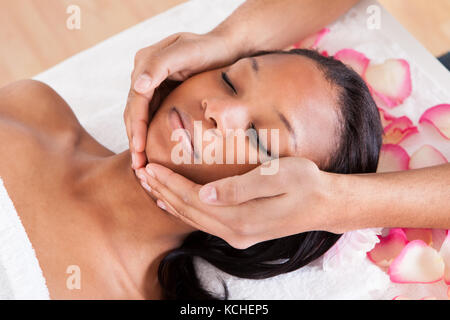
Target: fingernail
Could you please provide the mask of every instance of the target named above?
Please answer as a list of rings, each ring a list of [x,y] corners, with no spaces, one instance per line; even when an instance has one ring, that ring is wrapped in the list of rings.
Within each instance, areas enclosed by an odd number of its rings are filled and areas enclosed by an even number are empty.
[[[156,203],[157,203],[157,206],[164,210],[166,210],[166,206],[163,201],[162,201],[158,199]]]
[[[204,202],[213,202],[217,201],[217,191],[215,187],[209,185],[205,185],[207,186],[204,186],[200,189],[199,194],[200,199]]]
[[[154,173],[149,166],[148,164],[146,167],[146,169],[147,173],[154,178],[155,178],[155,174]]]
[[[152,192],[152,189],[151,188],[145,181],[141,180],[141,184],[145,190],[149,191],[147,192]]]
[[[141,171],[144,169],[139,169],[137,170],[136,171],[136,175],[142,182],[146,182],[146,178],[143,172]]]
[[[137,92],[142,93],[146,93],[151,87],[151,78],[149,75],[145,74],[141,74],[136,81],[134,85],[134,88]]]

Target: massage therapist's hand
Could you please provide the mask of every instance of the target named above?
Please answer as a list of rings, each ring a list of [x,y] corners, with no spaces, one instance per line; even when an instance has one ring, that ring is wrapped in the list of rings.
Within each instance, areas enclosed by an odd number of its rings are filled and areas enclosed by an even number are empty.
[[[140,168],[137,173],[141,180],[147,183],[146,190],[151,189],[152,196],[157,198],[158,205],[181,220],[197,229],[220,237],[236,248],[246,248],[259,242],[313,230],[325,230],[338,233],[337,224],[333,216],[334,210],[328,206],[332,185],[331,175],[325,172],[320,171],[313,162],[303,158],[280,158],[279,169],[275,175],[261,175],[259,167],[241,176],[230,177],[210,183],[204,186],[198,185],[166,168],[156,164],[148,164],[145,170]]]
[[[146,145],[146,137],[150,118],[164,97],[155,97],[155,89],[166,79],[181,81],[198,72],[218,67],[232,62],[236,57],[227,40],[218,33],[211,32],[203,35],[188,33],[178,33],[170,36],[153,45],[138,51],[135,57],[135,64],[131,79],[131,86],[124,114],[124,118],[132,156],[133,168],[136,169],[144,166],[147,162],[144,150]]]

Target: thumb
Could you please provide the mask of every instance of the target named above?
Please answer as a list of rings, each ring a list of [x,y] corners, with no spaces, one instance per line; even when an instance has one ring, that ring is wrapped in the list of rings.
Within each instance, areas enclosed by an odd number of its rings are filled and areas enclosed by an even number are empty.
[[[285,185],[280,174],[270,175],[262,175],[259,166],[245,174],[226,178],[212,182],[201,187],[199,191],[199,197],[201,201],[208,204],[225,206],[230,205],[237,205],[248,201],[257,199],[277,196],[283,194],[285,189]]]
[[[171,47],[165,48],[160,52],[158,57],[151,55],[141,62],[140,68],[133,86],[135,91],[143,95],[148,98],[152,98],[153,90],[156,88],[167,78],[178,81],[182,81],[189,77],[192,72],[188,67],[193,58],[188,59],[184,53],[178,47]]]

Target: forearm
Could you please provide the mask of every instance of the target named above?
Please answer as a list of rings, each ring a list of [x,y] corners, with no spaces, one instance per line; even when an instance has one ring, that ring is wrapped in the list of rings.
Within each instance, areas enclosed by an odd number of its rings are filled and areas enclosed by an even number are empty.
[[[229,17],[212,31],[221,34],[226,37],[230,45],[234,47],[240,56],[248,54],[260,50],[271,50],[282,49],[297,41],[306,37],[332,22],[358,2],[357,0],[247,0]]]
[[[351,175],[333,175],[334,184],[333,193],[336,200],[334,205],[340,208],[338,215],[342,212],[342,219],[339,219],[343,229],[348,230],[375,227],[437,228],[450,229],[450,164],[414,170],[390,173]]]

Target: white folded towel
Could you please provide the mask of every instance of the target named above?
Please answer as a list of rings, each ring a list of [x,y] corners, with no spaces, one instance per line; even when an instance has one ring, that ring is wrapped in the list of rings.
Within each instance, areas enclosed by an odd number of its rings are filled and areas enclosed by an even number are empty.
[[[12,202],[3,183],[3,181],[0,177],[0,299],[49,299],[49,293],[41,270],[33,248]]]

